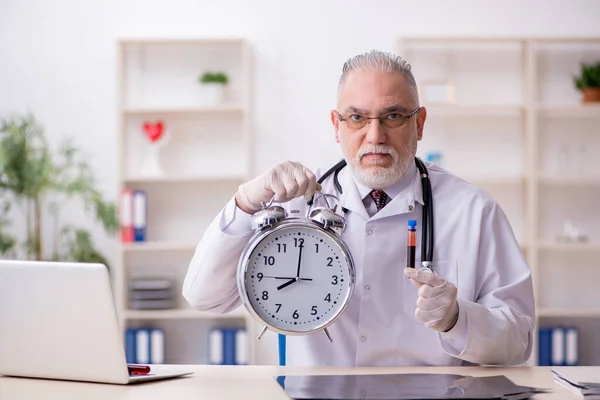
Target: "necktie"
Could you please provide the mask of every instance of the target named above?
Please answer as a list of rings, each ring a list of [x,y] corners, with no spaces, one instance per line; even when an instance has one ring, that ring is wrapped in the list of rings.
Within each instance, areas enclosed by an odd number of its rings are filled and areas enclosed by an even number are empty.
[[[374,190],[370,192],[370,195],[373,199],[374,200],[377,207],[377,211],[380,211],[386,204],[387,199],[387,195],[384,191],[380,190]]]

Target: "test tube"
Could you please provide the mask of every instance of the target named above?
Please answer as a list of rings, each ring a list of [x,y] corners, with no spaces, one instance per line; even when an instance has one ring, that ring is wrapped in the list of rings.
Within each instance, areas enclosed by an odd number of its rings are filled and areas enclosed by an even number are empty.
[[[415,268],[416,241],[416,230],[417,220],[409,220],[408,223],[407,247],[407,268]]]

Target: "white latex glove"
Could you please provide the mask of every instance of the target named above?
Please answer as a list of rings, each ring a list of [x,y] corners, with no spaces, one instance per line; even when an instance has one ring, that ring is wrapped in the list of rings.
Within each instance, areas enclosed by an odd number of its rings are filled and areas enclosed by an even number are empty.
[[[415,317],[429,328],[438,332],[447,332],[456,324],[459,310],[457,300],[457,290],[456,286],[434,273],[425,270],[421,270],[414,268],[406,268],[404,272],[418,289],[418,298],[416,304]]]
[[[267,203],[274,197],[274,202],[285,202],[293,199],[297,197],[304,196],[307,201],[313,197],[316,189],[316,178],[312,171],[308,169],[301,164],[296,162],[287,161],[276,165],[254,179],[239,186],[236,198],[238,202],[238,206],[248,213],[261,209],[261,202]]]

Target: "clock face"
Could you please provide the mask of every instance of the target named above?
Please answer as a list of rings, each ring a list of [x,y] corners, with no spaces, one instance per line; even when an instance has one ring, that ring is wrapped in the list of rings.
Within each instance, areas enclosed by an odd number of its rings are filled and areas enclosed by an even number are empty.
[[[311,332],[326,326],[343,308],[351,293],[352,276],[350,263],[340,245],[327,233],[319,229],[299,226],[290,226],[275,230],[265,237],[254,249],[249,257],[243,283],[251,306],[261,319],[273,327],[283,331],[298,332]]]

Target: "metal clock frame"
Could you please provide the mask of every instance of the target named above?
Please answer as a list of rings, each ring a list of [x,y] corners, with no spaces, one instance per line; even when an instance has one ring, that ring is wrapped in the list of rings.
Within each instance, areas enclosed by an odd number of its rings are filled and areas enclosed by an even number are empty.
[[[348,247],[341,238],[341,234],[335,231],[335,227],[328,225],[330,220],[326,216],[320,219],[324,214],[333,212],[327,209],[314,209],[310,217],[288,217],[284,209],[280,207],[269,207],[256,212],[266,212],[272,216],[266,218],[269,222],[257,225],[257,230],[243,251],[238,264],[237,277],[238,290],[243,304],[253,318],[263,327],[257,338],[261,338],[267,329],[280,334],[297,336],[313,334],[322,330],[327,335],[328,341],[333,342],[327,328],[339,319],[346,309],[351,299],[355,289],[355,264]],[[290,330],[277,328],[263,319],[254,309],[252,305],[246,289],[245,280],[250,261],[250,257],[257,246],[270,236],[278,232],[290,228],[304,228],[326,234],[340,250],[348,267],[349,280],[348,284],[349,288],[342,305],[334,316],[328,319],[316,328],[305,331]],[[278,212],[283,214],[283,220],[272,215]]]

